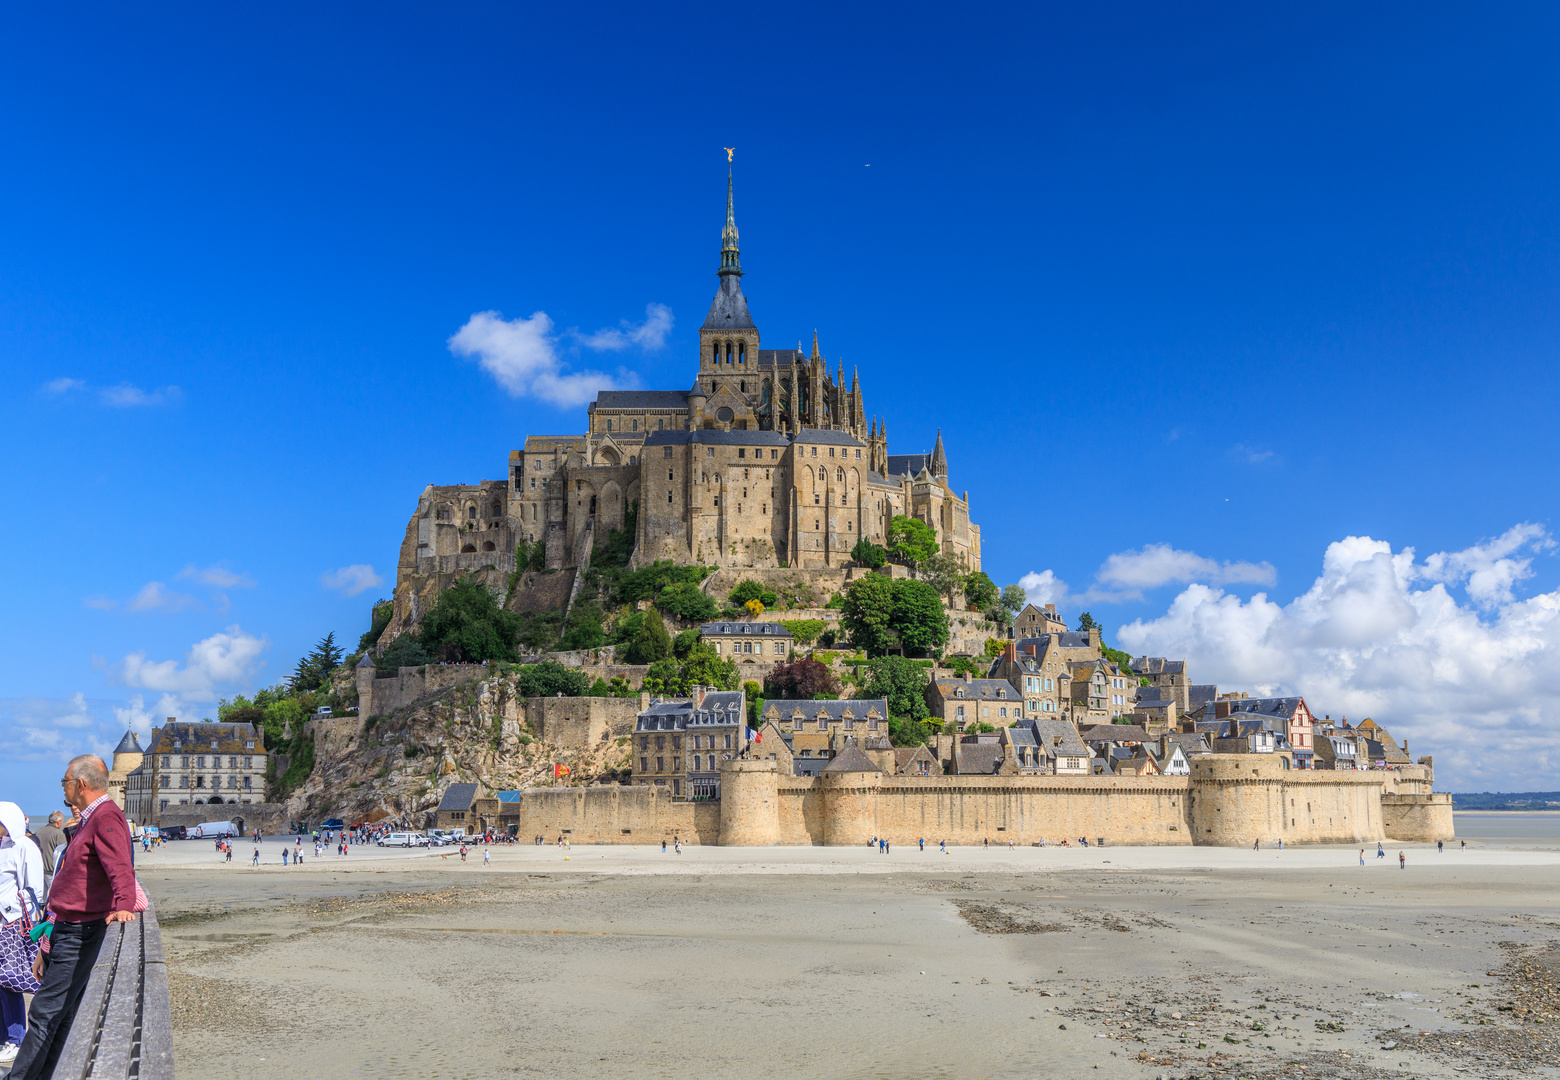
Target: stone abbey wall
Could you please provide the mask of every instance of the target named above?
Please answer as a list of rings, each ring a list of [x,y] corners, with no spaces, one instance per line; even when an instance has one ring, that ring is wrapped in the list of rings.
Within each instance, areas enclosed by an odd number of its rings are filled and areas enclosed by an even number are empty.
[[[535,805],[520,814],[537,825],[520,827],[521,835],[568,833],[581,842],[636,843],[677,833],[684,841],[742,846],[863,844],[876,835],[904,845],[922,837],[959,843],[1055,843],[1084,837],[1109,844],[1250,846],[1254,842],[1365,844],[1390,839],[1430,841],[1452,837],[1450,795],[1396,794],[1392,773],[1286,771],[1277,759],[1258,755],[1213,755],[1196,759],[1190,777],[893,777],[878,773],[826,773],[816,778],[783,777],[769,759],[722,762],[722,801],[694,804],[672,799],[662,787],[613,787],[527,791]]]

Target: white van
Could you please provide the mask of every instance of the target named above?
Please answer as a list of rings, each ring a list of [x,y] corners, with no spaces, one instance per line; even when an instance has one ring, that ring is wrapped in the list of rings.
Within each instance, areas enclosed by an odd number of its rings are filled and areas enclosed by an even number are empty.
[[[409,847],[415,844],[414,834],[403,832],[392,832],[377,840],[377,846],[394,846]]]
[[[239,829],[232,821],[219,821],[200,824],[188,830],[186,838],[211,838],[233,836],[239,836]]]

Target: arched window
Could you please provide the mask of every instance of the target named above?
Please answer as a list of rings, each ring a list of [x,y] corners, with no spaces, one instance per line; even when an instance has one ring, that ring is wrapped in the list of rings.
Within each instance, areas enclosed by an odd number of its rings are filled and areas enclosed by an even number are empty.
[[[712,344],[712,362],[717,365],[720,363],[720,344],[716,342]]]
[[[477,511],[475,505],[468,505],[467,514],[468,519],[475,520],[477,516]]]
[[[844,477],[843,468],[837,468],[836,475],[837,481],[842,482],[844,481]]]
[[[496,544],[492,541],[485,541],[483,544],[483,551],[491,552],[496,550]]]
[[[494,501],[491,506],[491,516],[495,518],[500,517],[502,513],[502,504],[498,501]]]
[[[820,483],[827,483],[827,473],[826,468],[820,467],[818,479]]]
[[[605,431],[609,433],[613,431],[613,423],[611,419],[607,419],[605,422]]]
[[[476,552],[476,547],[471,544],[467,544],[462,547],[461,552],[463,554]]]
[[[745,366],[745,342],[743,342],[738,344],[738,363]]]

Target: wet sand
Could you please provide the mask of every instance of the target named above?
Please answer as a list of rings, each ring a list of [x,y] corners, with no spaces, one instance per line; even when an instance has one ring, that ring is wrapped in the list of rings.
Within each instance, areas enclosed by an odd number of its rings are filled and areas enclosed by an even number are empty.
[[[734,1076],[943,1078],[1065,1076],[1560,1077],[1559,1021],[1532,988],[1560,952],[1560,850],[1396,846],[1361,869],[1357,849],[1309,848],[1279,852],[1175,848],[893,850],[818,848],[686,848],[681,856],[649,848],[494,847],[492,868],[435,853],[355,849],[349,858],[282,870],[275,841],[266,867],[250,869],[246,843],[228,866],[194,840],[141,858],[141,875],[165,923],[179,1076],[270,1077]]]

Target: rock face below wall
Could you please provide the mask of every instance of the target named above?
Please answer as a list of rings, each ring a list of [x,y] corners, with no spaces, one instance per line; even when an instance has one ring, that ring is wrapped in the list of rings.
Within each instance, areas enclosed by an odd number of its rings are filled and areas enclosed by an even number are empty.
[[[449,783],[476,782],[481,795],[526,787],[573,786],[615,777],[629,765],[629,733],[641,704],[639,698],[521,698],[516,689],[517,676],[473,665],[463,667],[464,678],[380,714],[338,719],[316,733],[316,764],[310,777],[287,802],[289,817],[309,821],[335,815],[352,820],[400,818],[420,828],[424,813],[435,809]],[[566,780],[553,781],[554,766],[561,764],[571,769]]]

